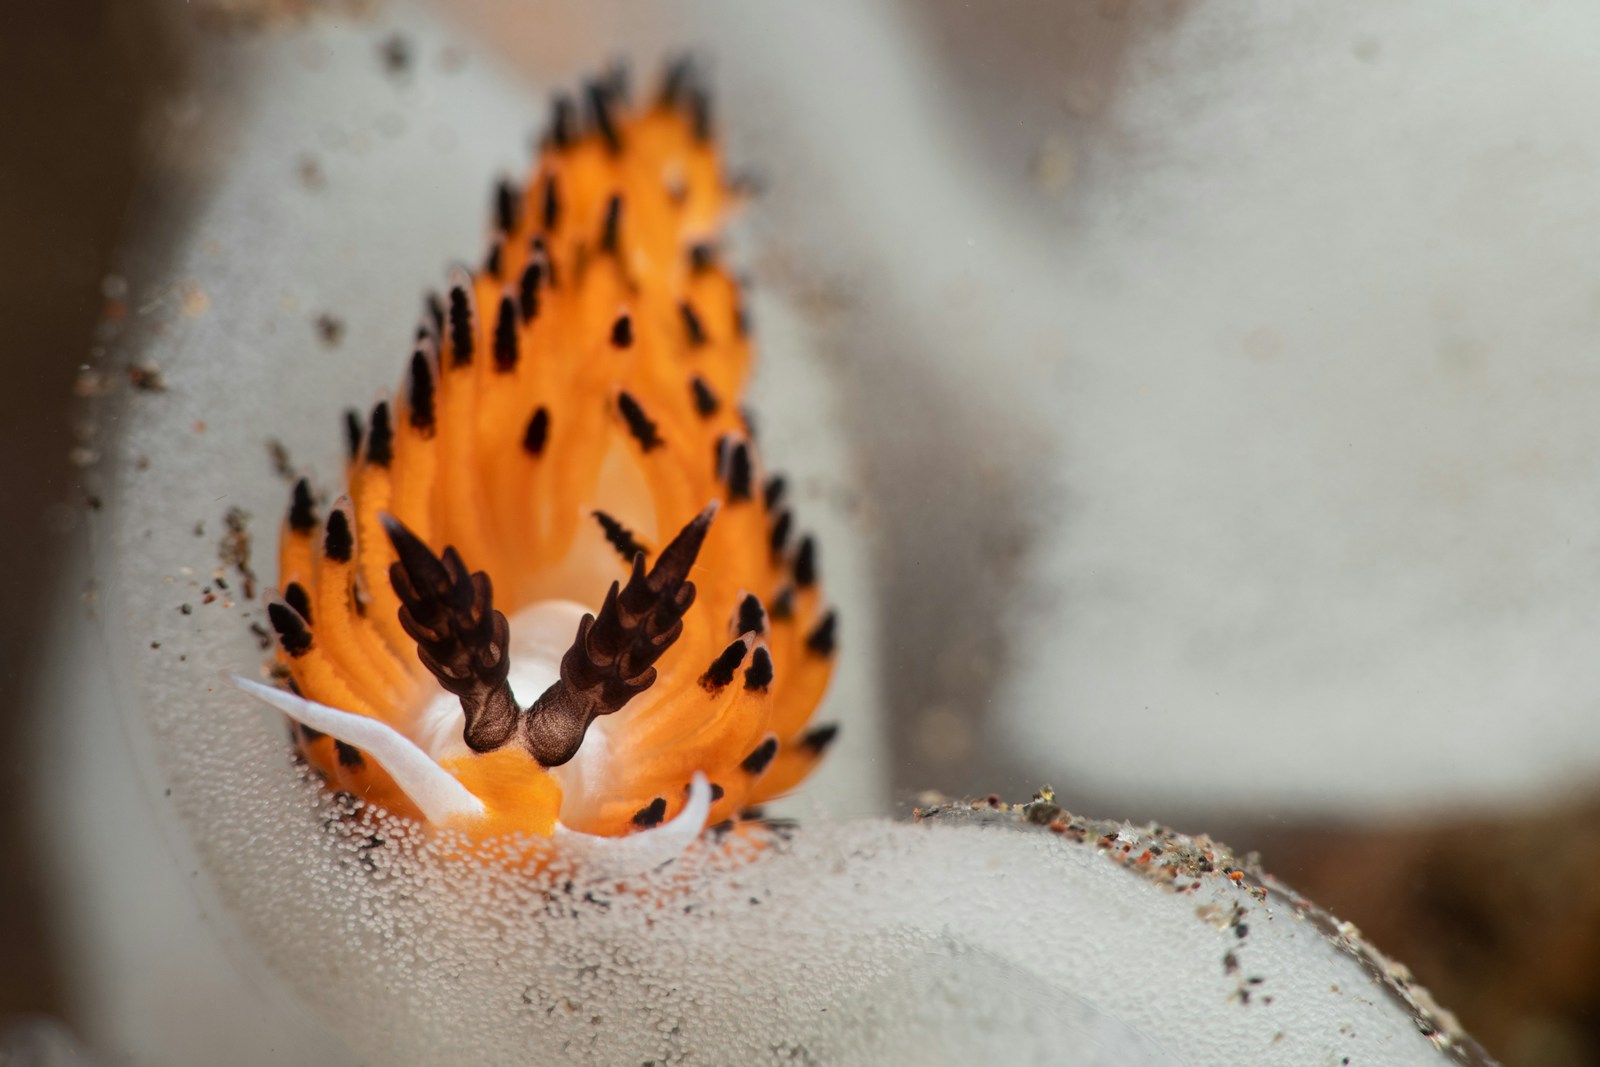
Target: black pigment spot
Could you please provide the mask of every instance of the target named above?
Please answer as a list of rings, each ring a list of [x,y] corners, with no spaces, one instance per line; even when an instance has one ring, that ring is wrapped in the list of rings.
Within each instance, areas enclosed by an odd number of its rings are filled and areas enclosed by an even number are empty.
[[[744,686],[746,690],[763,691],[768,689],[774,677],[774,669],[770,654],[764,646],[757,646],[751,658],[751,666],[745,671]]]
[[[653,827],[660,824],[665,817],[666,803],[664,797],[656,797],[651,803],[637,811],[632,818],[632,822],[636,826],[644,828]]]
[[[631,563],[635,556],[645,552],[644,546],[639,543],[631,531],[616,519],[603,511],[595,510],[592,514],[601,527],[607,540],[623,559],[626,563]]]
[[[778,743],[776,737],[768,737],[741,762],[741,769],[752,775],[759,775],[765,771],[776,754],[778,747]]]
[[[699,680],[702,687],[713,694],[732,682],[735,673],[747,654],[745,641],[737,640],[728,645],[725,649],[711,664]]]
[[[324,542],[324,554],[330,560],[336,563],[347,563],[352,559],[354,544],[353,537],[346,512],[339,509],[332,510],[328,517]]]
[[[525,450],[536,457],[542,454],[548,440],[550,416],[546,406],[539,406],[530,418],[522,442]]]

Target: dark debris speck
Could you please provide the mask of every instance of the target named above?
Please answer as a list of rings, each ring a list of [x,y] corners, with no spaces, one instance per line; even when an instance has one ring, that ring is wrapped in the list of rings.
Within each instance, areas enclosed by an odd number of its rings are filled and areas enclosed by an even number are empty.
[[[144,392],[165,392],[167,387],[162,373],[159,367],[151,361],[138,364],[131,365],[126,369],[130,383],[134,388]]]
[[[330,348],[337,347],[344,337],[345,327],[343,320],[327,312],[323,312],[314,319],[314,326],[319,340],[326,346]]]
[[[379,47],[379,54],[385,73],[394,76],[404,75],[411,69],[413,54],[411,43],[404,35],[396,33],[386,37]]]

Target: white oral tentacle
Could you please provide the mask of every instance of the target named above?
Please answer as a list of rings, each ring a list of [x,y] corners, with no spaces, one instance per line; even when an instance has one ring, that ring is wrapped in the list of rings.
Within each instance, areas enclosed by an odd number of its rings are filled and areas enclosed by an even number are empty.
[[[698,838],[705,826],[712,802],[710,784],[705,775],[697,771],[691,780],[688,799],[682,811],[671,820],[657,827],[620,837],[592,835],[569,829],[558,823],[553,836],[564,853],[582,858],[575,866],[585,879],[607,880],[643,875],[678,857]]]
[[[226,680],[304,725],[356,747],[379,764],[432,824],[442,825],[482,817],[486,810],[484,803],[404,735],[375,719],[310,701],[281,689],[228,673]]]

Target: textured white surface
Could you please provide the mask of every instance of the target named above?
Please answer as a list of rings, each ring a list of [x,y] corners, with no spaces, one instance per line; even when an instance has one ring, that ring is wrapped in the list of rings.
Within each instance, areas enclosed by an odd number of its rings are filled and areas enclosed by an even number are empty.
[[[139,724],[106,714],[118,701],[95,609],[79,601],[89,577],[74,569],[63,580],[64,609],[54,624],[53,643],[69,657],[71,669],[53,672],[37,698],[50,713],[40,718],[34,750],[43,791],[36,801],[51,831],[44,841],[56,905],[70,1018],[93,1067],[199,1067],[225,1062],[235,1067],[276,1067],[311,1063],[333,1067],[355,1063],[334,1032],[265,972],[257,951],[208,891],[193,845],[173,815],[162,778],[151,770],[149,733]]]
[[[821,824],[759,854],[698,849],[645,884],[593,885],[578,867],[539,875],[466,861],[408,832],[350,816],[298,855],[300,894],[275,906],[304,929],[267,938],[268,951],[294,941],[297,971],[352,1045],[375,1063],[424,1064],[456,1060],[470,1047],[472,1062],[950,1064],[975,1062],[1157,1065],[1353,1063],[1432,1064],[1452,1061],[1374,974],[1280,897],[1260,899],[1219,869],[1178,879],[1195,889],[1177,893],[1113,862],[1102,847],[1033,829],[895,825],[874,820]],[[1109,850],[1129,844],[1132,861],[1152,841],[1125,827]]]

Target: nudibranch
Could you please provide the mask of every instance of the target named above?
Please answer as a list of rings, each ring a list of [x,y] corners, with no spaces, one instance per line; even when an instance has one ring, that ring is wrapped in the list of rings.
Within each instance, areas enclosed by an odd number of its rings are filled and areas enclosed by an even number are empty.
[[[444,298],[430,297],[398,395],[346,416],[347,491],[324,505],[301,479],[281,530],[278,589],[268,600],[280,686],[237,680],[290,717],[297,750],[326,783],[398,814],[484,836],[506,832],[618,836],[672,825],[685,840],[793,788],[817,765],[837,728],[810,724],[830,676],[837,624],[820,591],[815,541],[797,533],[783,478],[765,471],[741,400],[751,368],[750,332],[739,286],[720,261],[721,225],[740,193],[724,176],[711,132],[709,100],[690,65],[672,65],[653,101],[634,106],[621,72],[588,84],[581,104],[559,95],[530,180],[496,188],[492,245],[481,270],[454,269]]]

